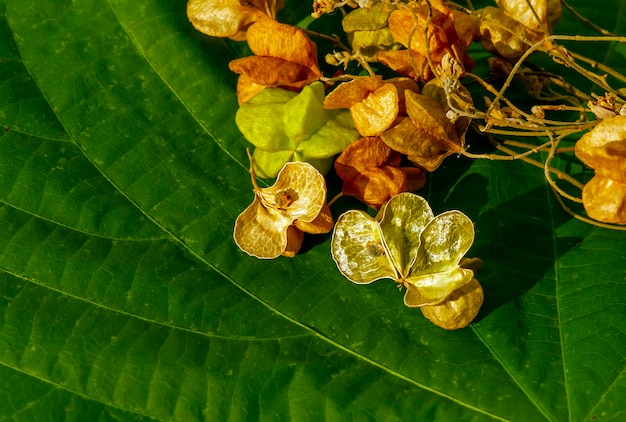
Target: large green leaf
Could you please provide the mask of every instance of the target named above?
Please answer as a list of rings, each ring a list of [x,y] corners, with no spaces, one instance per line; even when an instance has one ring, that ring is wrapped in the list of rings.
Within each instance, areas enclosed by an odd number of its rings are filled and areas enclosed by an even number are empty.
[[[342,420],[622,420],[626,413],[626,235],[571,220],[560,208],[538,170],[525,164],[448,158],[423,192],[436,212],[459,208],[476,222],[476,241],[469,255],[482,257],[485,266],[478,275],[485,288],[486,302],[477,322],[467,329],[449,333],[433,326],[414,310],[406,308],[392,281],[357,287],[342,277],[329,255],[329,236],[308,237],[305,252],[293,259],[259,261],[239,251],[232,240],[233,221],[252,199],[244,140],[235,127],[235,79],[226,66],[234,54],[227,43],[199,36],[186,21],[184,1],[5,1],[0,6],[0,160],[0,418],[20,420]],[[599,8],[578,0],[579,10],[612,31],[626,33],[626,2],[614,0]],[[602,61],[624,68],[624,48],[605,44],[586,47]],[[561,30],[574,34],[584,28],[567,14]]]

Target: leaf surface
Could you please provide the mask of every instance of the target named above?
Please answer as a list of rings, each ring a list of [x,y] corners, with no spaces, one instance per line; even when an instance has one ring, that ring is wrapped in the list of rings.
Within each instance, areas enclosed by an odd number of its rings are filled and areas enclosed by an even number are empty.
[[[626,236],[568,219],[552,196],[540,172],[522,163],[476,161],[448,158],[420,194],[428,198],[436,214],[459,208],[476,222],[476,240],[468,255],[483,258],[484,266],[477,276],[484,286],[486,300],[478,321],[469,328],[449,333],[431,325],[416,310],[405,308],[394,283],[381,281],[365,287],[352,284],[338,272],[329,252],[330,236],[309,237],[305,253],[294,258],[260,262],[238,250],[231,237],[235,218],[253,199],[244,147],[248,145],[235,127],[235,76],[228,71],[228,61],[236,57],[226,43],[200,36],[185,19],[185,2],[61,1],[0,2],[0,77],[0,196],[0,418],[22,420],[98,419],[103,420],[271,420],[282,417],[297,420],[590,420],[619,420],[626,412],[622,397],[626,396]],[[571,1],[584,14],[616,32],[625,33],[624,1],[611,1],[601,8]],[[623,63],[624,47],[592,46],[586,48],[608,64]],[[569,18],[557,27],[575,34],[581,27]]]

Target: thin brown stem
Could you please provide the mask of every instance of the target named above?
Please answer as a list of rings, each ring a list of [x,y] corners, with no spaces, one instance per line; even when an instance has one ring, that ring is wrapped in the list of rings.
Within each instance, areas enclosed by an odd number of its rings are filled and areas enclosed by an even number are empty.
[[[439,78],[440,76],[438,70],[434,64],[432,60],[430,52],[429,31],[431,21],[433,16],[432,11],[432,6],[429,0],[425,0],[428,7],[428,14],[427,19],[425,24],[424,35],[424,40],[426,52],[426,57],[430,68],[435,77]]]
[[[577,18],[584,23],[595,30],[606,36],[614,36],[616,35],[607,30],[599,26],[591,21],[580,14],[573,8],[567,3],[563,0],[561,0],[562,5],[571,13]]]
[[[589,64],[594,68],[596,68],[606,73],[623,82],[626,82],[626,76],[625,76],[611,68],[607,66],[592,59],[574,52],[569,51],[569,54],[574,58]]]
[[[582,67],[574,59],[570,52],[561,47],[558,46],[550,51],[554,61],[557,57],[563,64],[572,68],[580,74],[592,82],[606,91],[618,96],[620,95],[618,91],[614,90],[606,81],[606,75],[601,76]],[[571,41],[598,42],[596,41],[609,42],[615,41],[617,42],[626,43],[626,37],[583,36],[577,35],[572,36],[560,35],[553,35],[548,38],[552,40]]]
[[[551,173],[551,168],[550,164],[555,155],[558,144],[561,138],[553,141],[551,138],[551,146],[546,159],[544,163],[544,175],[547,181],[553,190],[563,197],[568,199],[574,202],[582,203],[582,199],[571,195],[564,191],[556,184],[552,178]],[[577,186],[582,190],[583,185],[579,184]]]
[[[246,147],[246,152],[249,160],[250,166],[249,171],[251,176],[251,180],[254,190],[256,191],[260,190],[260,189],[257,183],[255,170],[254,169],[254,159],[252,153],[250,152],[250,148]]]
[[[338,47],[345,51],[351,52],[351,49],[343,44],[338,36],[334,34],[331,36],[321,33],[305,28],[298,28],[307,34],[311,36],[319,38],[324,39],[331,42],[336,47]]]
[[[519,154],[498,142],[491,136],[487,133],[487,137],[490,143],[497,149],[509,155],[514,156],[519,156],[519,160],[527,163],[541,169],[545,169],[545,164],[530,158],[527,155],[529,154],[523,155]],[[566,181],[576,187],[582,189],[583,185],[578,181],[566,173],[554,168],[550,167],[549,170],[550,172],[555,174],[559,179]]]
[[[605,223],[600,222],[578,214],[572,210],[565,204],[563,200],[558,193],[553,191],[554,195],[564,211],[576,219],[585,223],[603,228],[614,230],[626,231],[626,226],[622,225],[616,225]]]
[[[337,200],[343,196],[344,196],[343,191],[341,191],[333,197],[330,201],[329,200],[327,205],[329,206],[329,207],[333,205]]]

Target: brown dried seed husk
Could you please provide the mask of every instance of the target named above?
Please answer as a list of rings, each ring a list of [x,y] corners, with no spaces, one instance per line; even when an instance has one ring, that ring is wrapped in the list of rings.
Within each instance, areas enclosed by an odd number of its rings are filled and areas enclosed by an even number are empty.
[[[433,99],[439,103],[446,112],[451,109],[448,104],[447,97],[441,79],[433,79],[426,84],[421,93]],[[473,100],[469,91],[463,85],[459,84],[459,88],[450,99],[450,103],[457,109],[467,112],[471,112],[473,108]],[[453,124],[457,134],[462,143],[464,139],[466,131],[471,123],[471,118],[463,116],[457,118]]]
[[[245,75],[240,75],[237,81],[236,94],[237,95],[238,103],[240,106],[248,101],[267,87],[264,85],[258,84],[249,77]]]
[[[294,88],[301,88],[318,79],[320,75],[306,67],[294,62],[279,57],[261,56],[250,56],[230,61],[229,66],[230,70],[240,75],[244,75],[256,84],[267,87],[274,86],[286,86]]]
[[[276,210],[265,208],[258,197],[256,195],[253,203],[244,210],[238,217],[235,222],[234,233],[234,240],[238,247],[249,255],[262,259],[272,259],[281,255],[285,250],[287,246],[287,229],[291,222]]]
[[[480,23],[478,30],[478,37],[482,45],[486,50],[510,60],[516,60],[522,56],[531,46],[523,40],[527,40],[532,44],[538,42],[544,38],[543,32],[534,31],[520,23],[508,15],[501,9],[494,7],[487,7],[479,11]]]
[[[189,0],[187,4],[187,12],[188,18],[194,27],[199,31],[211,36],[220,37],[228,37],[234,40],[240,41],[246,39],[246,28],[257,20],[268,19],[266,15],[261,9],[240,0]]]
[[[454,150],[455,152],[460,150],[460,140],[456,130],[446,115],[447,110],[434,100],[427,96],[407,91],[405,95],[407,112],[414,124],[439,142],[445,143],[448,148]]]
[[[378,135],[389,128],[393,124],[399,113],[399,97],[397,89],[393,84],[386,83],[381,86],[372,92],[363,100],[352,106],[350,110],[357,132],[362,136],[374,136]]]
[[[536,31],[543,32],[543,28],[547,29],[549,33],[552,33],[554,27],[560,18],[562,11],[561,0],[496,0],[496,4],[508,15],[530,29]]]
[[[391,83],[396,87],[398,94],[399,115],[406,115],[406,106],[405,91],[409,91],[417,94],[421,93],[419,87],[414,79],[406,77],[399,77],[391,79],[385,80],[386,83]]]
[[[479,24],[478,18],[473,14],[468,14],[461,11],[453,10],[454,20],[454,27],[460,41],[461,45],[466,48],[470,45],[473,40],[475,33]]]
[[[299,251],[301,247],[304,237],[304,233],[296,227],[292,225],[293,226],[289,226],[286,232],[287,240],[285,249],[281,255],[288,257],[294,257]]]
[[[590,131],[578,140],[575,146],[575,154],[582,162],[594,169],[597,175],[611,178],[620,183],[626,183],[626,116],[617,116],[602,120]]]
[[[368,96],[383,84],[382,80],[382,76],[375,76],[371,77],[360,77],[348,82],[345,82],[339,85],[325,97],[323,105],[325,109],[339,109],[344,108],[348,109],[367,98]]]
[[[431,70],[427,60],[426,56],[417,52],[413,52],[413,60],[411,60],[411,56],[409,50],[392,50],[388,51],[378,51],[376,57],[379,62],[390,68],[399,74],[411,78],[416,79],[421,76],[423,79],[427,80],[431,79],[434,75]]]
[[[253,53],[258,56],[268,56],[279,57],[301,65],[309,69],[319,77],[321,73],[318,67],[317,56],[317,46],[306,35],[303,31],[293,26],[280,23],[274,20],[267,19],[255,23],[248,30],[247,38],[248,44]]]
[[[445,302],[437,305],[424,306],[420,308],[424,316],[434,324],[447,330],[454,330],[466,327],[472,322],[477,315],[484,300],[484,295],[482,287],[474,277],[470,282],[458,289],[452,292]]]
[[[452,153],[444,144],[430,138],[430,135],[416,126],[410,118],[400,118],[394,126],[380,135],[381,139],[391,148],[407,156],[410,161],[424,170],[431,172],[438,168],[442,161]]]
[[[440,165],[444,158],[456,152],[461,152],[462,144],[454,126],[446,116],[446,111],[434,100],[428,96],[405,91],[407,112],[410,118],[399,118],[397,123],[390,129],[380,135],[381,139],[392,149],[408,156],[409,160],[427,171],[433,171]]]
[[[294,225],[299,229],[304,232],[313,234],[317,234],[328,233],[332,229],[334,225],[334,221],[330,209],[326,203],[325,203],[320,211],[318,215],[314,220],[310,222],[306,222],[299,220],[295,220]]]
[[[349,181],[355,178],[362,172],[371,168],[389,165],[399,165],[400,157],[398,153],[392,154],[392,149],[388,146],[378,137],[363,137],[349,144],[335,161],[334,167],[338,176],[344,181]]]
[[[421,169],[410,167],[399,168],[401,161],[401,155],[397,152],[390,149],[379,137],[366,137],[358,140],[349,145],[335,161],[334,166],[338,176],[343,180],[343,194],[356,197],[375,209],[379,209],[381,205],[400,192],[419,190],[425,185],[425,174]]]
[[[452,48],[459,41],[454,25],[454,16],[451,10],[439,0],[430,0],[430,6],[424,2],[419,3],[413,2],[406,8],[395,10],[389,17],[388,26],[395,40],[406,47],[418,52],[425,56],[429,51],[433,60],[439,61],[445,50]],[[431,14],[428,30],[428,47],[424,36],[424,29]]]
[[[626,183],[620,183],[610,178],[595,175],[584,187],[582,193],[583,204],[588,216],[598,221],[617,224],[626,224]]]
[[[378,210],[393,197],[403,192],[414,191],[422,188],[425,183],[425,174],[421,169],[409,167],[399,168],[388,166],[370,169],[363,172],[349,184],[344,186],[344,194],[358,198],[372,208]]]

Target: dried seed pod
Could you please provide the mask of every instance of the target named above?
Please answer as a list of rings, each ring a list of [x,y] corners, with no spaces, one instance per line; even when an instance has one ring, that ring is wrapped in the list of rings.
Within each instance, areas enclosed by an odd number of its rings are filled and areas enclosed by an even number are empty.
[[[248,91],[254,92],[259,86],[268,87],[281,86],[298,90],[318,79],[321,75],[317,60],[317,46],[306,35],[301,29],[269,19],[264,19],[256,22],[247,29],[247,38],[248,44],[254,55],[233,60],[229,64],[229,69],[243,77],[238,82],[238,100],[240,105],[251,99]]]
[[[292,257],[299,251],[302,242],[304,230],[313,233],[324,233],[330,231],[333,225],[329,210],[325,202],[326,188],[324,178],[312,165],[302,162],[289,162],[283,166],[274,185],[266,188],[259,188],[254,180],[254,170],[252,172],[255,197],[253,203],[239,215],[235,223],[233,236],[238,247],[249,255],[262,259],[271,259],[282,255]]]
[[[450,105],[464,112],[472,112],[474,109],[473,100],[468,89],[459,83],[455,83],[452,88],[448,89],[449,93],[447,95],[445,85],[442,79],[438,78],[430,81],[426,84],[422,90],[422,94],[427,96],[433,99],[439,103],[447,113],[451,110]],[[462,145],[464,144],[465,134],[471,122],[471,118],[463,116],[459,116],[453,122],[454,128]]]
[[[360,77],[348,82],[344,82],[325,97],[324,108],[328,109],[349,108],[356,128],[361,136],[376,136],[387,129],[392,125],[399,113],[399,94],[395,84],[382,81],[382,77]]]
[[[434,324],[447,330],[454,330],[466,327],[477,316],[484,299],[484,295],[482,287],[474,277],[470,282],[451,293],[447,300],[438,305],[422,306],[421,310],[424,316]]]
[[[595,175],[583,188],[582,196],[583,204],[588,215],[595,220],[609,223],[626,224],[626,116],[619,115],[602,120],[589,132],[582,137],[575,145],[575,154],[581,161],[595,170]]]
[[[480,23],[478,30],[478,37],[482,45],[486,50],[510,60],[516,60],[524,54],[531,45],[541,40],[546,36],[541,32],[532,30],[505,13],[503,10],[495,7],[486,7],[478,12]]]
[[[420,77],[427,81],[435,77],[434,70],[430,66],[428,59],[436,66],[441,62],[442,57],[446,54],[452,55],[462,64],[468,64],[470,68],[473,64],[472,59],[465,63],[466,50],[473,37],[473,23],[464,16],[457,15],[440,0],[431,0],[427,2],[409,2],[404,8],[399,8],[391,13],[388,20],[388,27],[394,39],[408,50],[392,51],[378,51],[377,59],[400,74],[414,78]],[[455,24],[456,16],[459,16],[459,25]],[[428,36],[423,36],[426,31]]]
[[[547,29],[549,33],[552,33],[555,26],[561,17],[562,9],[561,0],[495,0],[499,7],[508,15],[512,17],[523,25],[532,30],[536,31],[543,32],[543,28]]]
[[[390,31],[387,26],[388,17],[397,6],[382,2],[377,2],[370,8],[358,8],[352,11],[345,16],[342,21],[342,26],[354,51],[359,53],[368,60],[374,60],[376,53],[379,49],[387,50],[400,48],[402,46],[396,43],[392,36]]]
[[[597,175],[610,178],[622,183],[626,183],[626,116],[615,116],[600,121],[594,128],[579,139],[575,146],[575,155],[584,163],[595,170]]]
[[[265,0],[254,0],[250,1],[238,0],[189,0],[187,6],[187,14],[190,21],[197,30],[211,36],[220,37],[228,37],[237,41],[246,40],[246,30],[252,23],[262,20],[273,19],[277,11],[283,8],[284,4],[282,0],[269,2]]]
[[[331,168],[335,156],[343,151],[348,144],[360,137],[353,126],[352,118],[347,110],[333,111],[325,110],[322,105],[324,100],[324,87],[319,81],[305,87],[299,94],[279,88],[267,88],[241,106],[236,113],[235,122],[246,139],[256,147],[254,152],[255,170],[260,177],[273,178],[287,161],[303,161],[313,164],[320,172],[325,173]]]
[[[419,190],[425,183],[425,174],[422,170],[415,167],[400,167],[401,155],[390,148],[378,137],[364,137],[350,144],[335,161],[334,165],[337,175],[343,180],[343,194],[355,197],[364,202],[374,209],[378,209],[392,197],[402,192]]]
[[[392,149],[408,156],[409,160],[427,171],[433,171],[440,165],[444,158],[456,152],[460,152],[463,147],[461,139],[455,127],[446,116],[446,110],[436,101],[428,96],[405,91],[406,107],[409,118],[400,118],[394,126],[380,135],[381,139]]]
[[[389,278],[407,289],[403,302],[410,307],[419,307],[441,303],[455,290],[468,283],[473,277],[473,271],[459,266],[462,257],[469,249],[474,239],[474,229],[471,220],[459,211],[447,211],[435,217],[425,198],[411,193],[401,193],[384,204],[375,220],[362,211],[350,210],[340,216],[334,230],[331,245],[332,256],[341,273],[352,282],[359,284],[367,284],[383,278]]]
[[[589,217],[601,222],[619,224],[626,224],[626,183],[620,183],[610,178],[598,176],[594,176],[584,187],[582,193],[582,198],[584,207]]]

